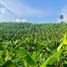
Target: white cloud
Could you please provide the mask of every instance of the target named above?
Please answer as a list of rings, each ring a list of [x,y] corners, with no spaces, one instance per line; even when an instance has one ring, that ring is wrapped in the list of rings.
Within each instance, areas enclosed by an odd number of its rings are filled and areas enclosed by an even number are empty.
[[[45,17],[49,15],[50,14],[50,10],[46,9],[48,10],[41,10],[33,8],[25,3],[26,2],[22,2],[21,0],[0,0],[0,3],[3,4],[3,5],[14,13],[18,15],[19,16],[28,17],[33,16],[31,17],[35,16],[40,17],[45,16]]]

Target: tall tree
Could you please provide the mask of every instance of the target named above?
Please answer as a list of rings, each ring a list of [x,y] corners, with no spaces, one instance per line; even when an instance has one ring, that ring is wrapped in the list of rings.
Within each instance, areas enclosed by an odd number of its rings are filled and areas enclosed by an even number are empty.
[[[61,21],[62,24],[63,22],[64,16],[63,15],[59,15],[61,16],[59,17]]]

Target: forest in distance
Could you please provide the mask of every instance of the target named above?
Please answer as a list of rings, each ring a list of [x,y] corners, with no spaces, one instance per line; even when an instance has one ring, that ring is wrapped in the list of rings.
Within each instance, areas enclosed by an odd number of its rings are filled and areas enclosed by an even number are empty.
[[[67,24],[65,23],[45,23],[41,24],[25,23],[0,23],[0,67],[67,67]]]

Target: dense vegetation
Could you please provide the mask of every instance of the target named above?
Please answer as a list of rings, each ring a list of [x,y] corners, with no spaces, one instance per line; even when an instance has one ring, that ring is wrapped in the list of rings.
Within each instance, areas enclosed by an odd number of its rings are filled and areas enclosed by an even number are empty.
[[[67,29],[67,24],[60,23],[56,24],[58,23],[50,24],[39,24],[23,23],[0,23],[0,67],[63,67],[67,66],[67,33],[66,35]]]

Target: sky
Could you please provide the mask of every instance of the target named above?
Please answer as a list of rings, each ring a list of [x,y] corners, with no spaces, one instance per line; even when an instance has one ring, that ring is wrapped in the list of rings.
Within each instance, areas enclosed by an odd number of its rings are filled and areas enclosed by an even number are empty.
[[[64,15],[64,20],[67,21],[66,17],[67,19],[67,0],[0,0],[0,21],[14,21],[18,18],[24,20],[28,22],[39,23],[40,21],[40,23],[55,22],[60,21],[59,18],[59,17],[61,14]]]

